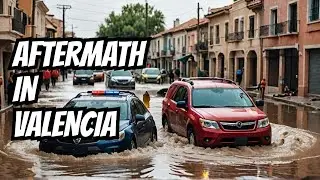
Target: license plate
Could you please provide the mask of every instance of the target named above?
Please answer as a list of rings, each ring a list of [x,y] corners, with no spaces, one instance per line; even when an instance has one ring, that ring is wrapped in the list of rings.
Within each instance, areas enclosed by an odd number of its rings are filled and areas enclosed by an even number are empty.
[[[87,80],[84,78],[80,79],[83,80]]]
[[[235,144],[240,146],[244,146],[247,145],[248,141],[248,138],[246,137],[238,137],[240,138],[235,138]]]

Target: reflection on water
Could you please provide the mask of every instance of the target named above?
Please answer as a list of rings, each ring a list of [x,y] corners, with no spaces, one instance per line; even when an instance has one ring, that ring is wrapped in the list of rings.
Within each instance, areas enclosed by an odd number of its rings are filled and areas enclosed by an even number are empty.
[[[268,116],[270,120],[270,122],[280,124],[286,125],[294,128],[298,128],[308,130],[313,132],[320,133],[320,111],[313,111],[312,109],[304,107],[289,106],[289,105],[281,103],[266,102],[265,105],[262,110],[267,113]]]

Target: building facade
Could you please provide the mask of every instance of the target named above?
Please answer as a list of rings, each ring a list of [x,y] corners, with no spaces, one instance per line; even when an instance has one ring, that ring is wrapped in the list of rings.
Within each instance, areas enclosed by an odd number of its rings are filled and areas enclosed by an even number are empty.
[[[220,77],[236,80],[236,70],[243,69],[243,79],[241,83],[241,87],[248,88],[257,85],[261,79],[262,65],[261,56],[259,56],[261,49],[261,44],[258,31],[260,14],[247,7],[247,0],[238,0],[232,4],[232,5],[220,8],[212,9],[210,13],[206,16],[209,20],[209,53],[211,72],[210,70],[210,75]]]
[[[8,66],[12,52],[13,48],[13,43],[19,38],[23,37],[25,33],[25,27],[28,21],[28,16],[18,7],[19,3],[15,0],[1,0],[0,3],[0,78],[2,82],[0,88],[1,107],[5,107],[6,97],[6,93],[7,81],[9,73],[8,70]]]
[[[27,25],[26,28],[26,37],[46,37],[46,15],[49,10],[48,8],[43,1],[36,1],[35,7],[36,7],[34,11],[33,10],[33,0],[22,0],[24,1],[19,1],[19,6],[27,15],[29,20]],[[32,19],[32,13],[35,12],[35,16],[34,14],[35,21],[33,26]]]
[[[286,86],[293,91],[297,91],[299,96],[320,95],[320,75],[319,71],[320,65],[320,36],[319,0],[307,0],[303,1],[299,0],[264,0],[263,21],[263,25],[260,29],[260,34],[263,39],[264,73],[263,73],[267,80],[268,87],[267,91],[270,93],[278,92],[282,92]]]

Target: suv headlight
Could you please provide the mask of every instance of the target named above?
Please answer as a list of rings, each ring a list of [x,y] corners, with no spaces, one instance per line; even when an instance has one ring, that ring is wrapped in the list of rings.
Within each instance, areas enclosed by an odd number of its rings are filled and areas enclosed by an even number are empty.
[[[119,134],[119,141],[123,140],[125,137],[125,131],[121,131]]]
[[[92,81],[94,79],[94,75],[93,74],[90,78]]]
[[[135,82],[135,79],[133,78],[132,77],[131,82]]]
[[[215,129],[220,129],[218,123],[216,121],[208,120],[200,118],[200,122],[202,126],[202,127],[206,128]]]
[[[111,81],[115,82],[117,80],[115,78],[111,78]]]
[[[269,119],[267,118],[259,120],[258,121],[258,128],[262,128],[267,127],[270,123],[269,124]]]

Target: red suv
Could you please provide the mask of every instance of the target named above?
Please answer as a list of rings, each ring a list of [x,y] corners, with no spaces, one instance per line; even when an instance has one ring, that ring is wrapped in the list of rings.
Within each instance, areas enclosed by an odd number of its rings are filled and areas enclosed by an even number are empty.
[[[248,145],[271,145],[271,127],[268,119],[265,113],[257,107],[264,105],[264,101],[258,100],[254,102],[247,93],[232,81],[220,78],[190,78],[174,82],[168,90],[162,104],[162,123],[165,130],[169,132],[174,132],[180,135],[188,138],[190,144],[206,147],[228,146],[237,145],[235,146]]]

